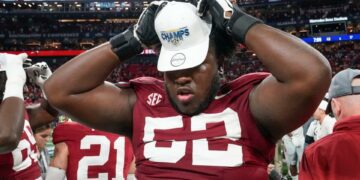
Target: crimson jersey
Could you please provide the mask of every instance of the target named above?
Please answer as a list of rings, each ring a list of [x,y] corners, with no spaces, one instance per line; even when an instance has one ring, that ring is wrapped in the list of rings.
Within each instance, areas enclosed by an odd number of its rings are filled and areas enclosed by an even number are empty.
[[[328,135],[312,144],[307,147],[301,161],[299,176],[299,180],[356,180],[360,179],[360,170],[359,172],[360,162],[360,115],[352,116],[337,121],[333,129],[333,133]]]
[[[83,179],[95,178],[98,179],[125,179],[134,156],[131,144],[129,139],[119,135],[102,131],[96,130],[90,128],[75,122],[67,122],[60,124],[54,129],[53,136],[54,145],[61,142],[67,143],[69,153],[68,158],[68,164],[66,174],[68,180]]]
[[[36,142],[28,120],[28,116],[26,113],[25,116],[24,129],[19,142],[17,148],[10,153],[4,154],[0,154],[0,179],[11,179],[32,180],[37,179],[41,177],[40,170],[38,164]]]
[[[190,117],[181,115],[174,110],[167,97],[163,82],[153,78],[145,77],[132,80],[130,83],[137,95],[137,101],[134,108],[133,117],[133,146],[136,147],[135,152],[137,169],[135,174],[138,179],[239,179],[268,179],[266,168],[269,162],[273,159],[275,144],[262,135],[251,115],[249,105],[249,94],[253,88],[269,75],[268,73],[257,73],[243,76],[221,87],[220,92],[228,91],[222,94],[218,94],[208,107],[201,114]]]

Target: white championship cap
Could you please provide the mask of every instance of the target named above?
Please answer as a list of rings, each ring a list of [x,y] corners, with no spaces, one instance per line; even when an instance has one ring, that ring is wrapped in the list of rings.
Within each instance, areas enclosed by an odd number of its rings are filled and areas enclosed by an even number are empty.
[[[180,70],[194,67],[200,65],[206,58],[209,46],[209,37],[211,30],[211,22],[207,22],[199,17],[197,14],[197,10],[195,6],[189,3],[179,2],[168,2],[158,14],[155,20],[155,30],[162,44],[157,66],[157,69],[162,72]]]

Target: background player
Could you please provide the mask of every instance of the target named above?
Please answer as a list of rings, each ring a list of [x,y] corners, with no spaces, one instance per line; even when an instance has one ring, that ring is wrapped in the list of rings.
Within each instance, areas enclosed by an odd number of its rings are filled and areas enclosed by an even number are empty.
[[[330,83],[331,73],[327,60],[320,53],[297,38],[266,25],[225,1],[200,1],[199,12],[189,3],[170,2],[166,3],[154,2],[143,12],[136,26],[111,39],[109,43],[105,43],[74,58],[58,69],[45,85],[45,90],[51,103],[76,119],[93,127],[124,134],[132,134],[137,164],[136,175],[138,179],[155,178],[172,179],[176,178],[189,179],[266,179],[268,175],[266,169],[272,159],[276,140],[300,126],[309,118],[323,97]],[[164,82],[153,78],[141,78],[130,81],[130,88],[119,88],[104,81],[110,72],[122,62],[142,51],[142,44],[149,47],[158,43],[158,36],[162,45],[157,69],[164,72]],[[247,46],[253,50],[272,74],[263,73],[251,74],[239,78],[222,86],[218,83],[219,70],[225,57],[231,54],[234,40]],[[207,12],[211,13],[213,24],[208,21]],[[199,13],[206,17],[200,19]],[[61,86],[66,83],[66,87]]]
[[[317,120],[320,125],[318,131],[316,140],[318,140],[332,133],[336,120],[328,114],[326,113],[326,109],[328,106],[328,93],[327,93],[316,110],[313,115],[314,119]]]
[[[50,163],[50,155],[48,150],[46,147],[46,143],[51,139],[52,135],[52,128],[49,126],[51,125],[46,125],[42,126],[33,130],[34,134],[34,137],[36,141],[36,145],[38,149],[38,163],[41,171],[41,175],[43,179],[45,179],[48,167]]]
[[[68,180],[85,179],[89,179],[93,178],[100,179],[126,179],[128,173],[134,174],[135,169],[133,152],[131,143],[128,138],[115,134],[92,129],[75,122],[65,122],[60,124],[54,129],[53,138],[53,142],[55,145],[55,152],[53,160],[51,162],[49,171],[46,179],[65,179],[65,175]]]
[[[302,157],[303,151],[304,151],[305,139],[302,126],[300,126],[300,127],[282,137],[282,140],[284,144],[284,152],[286,163],[293,180],[297,180],[298,178],[298,170],[300,161]]]
[[[4,71],[0,71],[0,84],[1,90],[0,95],[5,94],[1,97],[0,114],[0,177],[5,177],[8,179],[34,179],[41,178],[40,171],[37,163],[38,159],[37,158],[35,140],[31,129],[38,127],[44,124],[50,123],[57,114],[57,112],[49,106],[46,100],[43,100],[41,104],[30,108],[25,109],[23,98],[23,88],[26,80],[26,76],[23,67],[23,63],[28,56],[25,54],[14,55],[8,54],[0,54],[0,66]],[[44,81],[52,74],[46,65],[45,71],[39,72],[32,76],[34,82],[42,87]],[[37,66],[36,64],[29,69],[29,73],[33,73]]]

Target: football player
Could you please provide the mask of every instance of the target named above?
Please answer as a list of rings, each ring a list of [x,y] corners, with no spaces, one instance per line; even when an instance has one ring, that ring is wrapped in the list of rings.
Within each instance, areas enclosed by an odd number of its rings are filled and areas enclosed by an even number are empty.
[[[275,142],[304,123],[311,115],[329,87],[331,76],[331,70],[327,60],[322,54],[296,37],[266,25],[261,21],[247,14],[226,0],[200,0],[198,8],[188,2],[167,2],[155,1],[143,12],[135,26],[114,37],[110,41],[92,49],[72,59],[58,69],[45,85],[45,91],[51,103],[72,116],[77,120],[90,126],[113,132],[131,135],[135,153],[137,179],[268,179],[267,168],[274,155]],[[161,48],[157,66],[158,70],[164,72],[164,81],[149,77],[143,77],[131,80],[127,89],[103,82],[115,67],[126,60],[142,52],[143,47],[153,47],[160,44]],[[257,73],[245,75],[223,85],[219,84],[219,73],[225,57],[230,56],[235,46],[234,41],[245,45],[255,53],[271,73]]]
[[[41,179],[40,169],[38,165],[36,142],[33,135],[32,128],[34,128],[50,123],[57,114],[57,111],[50,106],[44,98],[40,104],[25,109],[23,90],[26,79],[26,74],[23,68],[23,63],[27,58],[27,54],[14,55],[1,53],[0,56],[0,91],[1,96],[0,113],[0,177],[7,179]],[[38,85],[42,87],[45,80],[51,75],[51,71],[47,65],[41,69],[39,63],[30,67],[28,71],[31,75],[32,80]]]
[[[55,153],[48,172],[46,179],[65,179],[65,176],[68,180],[97,179],[126,179],[129,172],[133,174],[134,172],[134,164],[132,164],[134,157],[131,143],[129,139],[121,135],[101,131],[90,128],[75,122],[65,122],[60,124],[54,129],[53,136],[53,142],[55,145]]]

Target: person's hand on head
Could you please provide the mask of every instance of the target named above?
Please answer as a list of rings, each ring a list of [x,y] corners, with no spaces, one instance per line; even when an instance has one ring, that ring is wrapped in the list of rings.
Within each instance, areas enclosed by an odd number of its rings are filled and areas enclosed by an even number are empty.
[[[8,97],[18,97],[22,99],[23,99],[23,87],[26,81],[26,76],[25,72],[23,68],[23,64],[27,58],[29,56],[25,53],[23,53],[16,55],[4,53],[0,55],[0,59],[1,69],[5,70],[7,79],[5,87],[5,90],[3,99],[5,99]]]
[[[217,27],[224,30],[225,31],[228,25],[230,19],[233,13],[233,6],[229,0],[200,0],[198,3],[197,7],[199,16],[204,17],[209,13],[210,13]]]
[[[154,24],[154,20],[156,16],[157,12],[159,12],[167,3],[167,1],[152,1],[149,5],[141,14],[137,23],[135,26],[132,26],[122,33],[111,38],[110,42],[113,51],[121,60],[125,60],[129,58],[142,52],[144,46],[145,47],[150,48],[161,43],[155,31]]]
[[[158,13],[167,3],[167,1],[154,1],[150,3],[150,4],[142,13],[140,16],[138,21],[135,27],[135,32],[134,34],[137,39],[146,47],[152,47],[152,46],[160,44],[160,41],[156,33],[154,26],[154,22],[155,18]]]
[[[44,84],[47,79],[52,75],[52,71],[51,70],[47,64],[46,62],[39,62],[35,64],[34,64],[28,68],[27,67],[26,72],[31,81],[35,83],[37,85],[42,89],[43,89]]]
[[[258,23],[262,23],[262,21],[254,17],[247,14],[242,10],[235,4],[234,5],[228,0],[199,0],[197,7],[199,16],[205,17],[209,12],[214,22],[217,27],[233,37],[237,42],[244,43],[245,41],[245,36],[248,30],[254,25]]]

